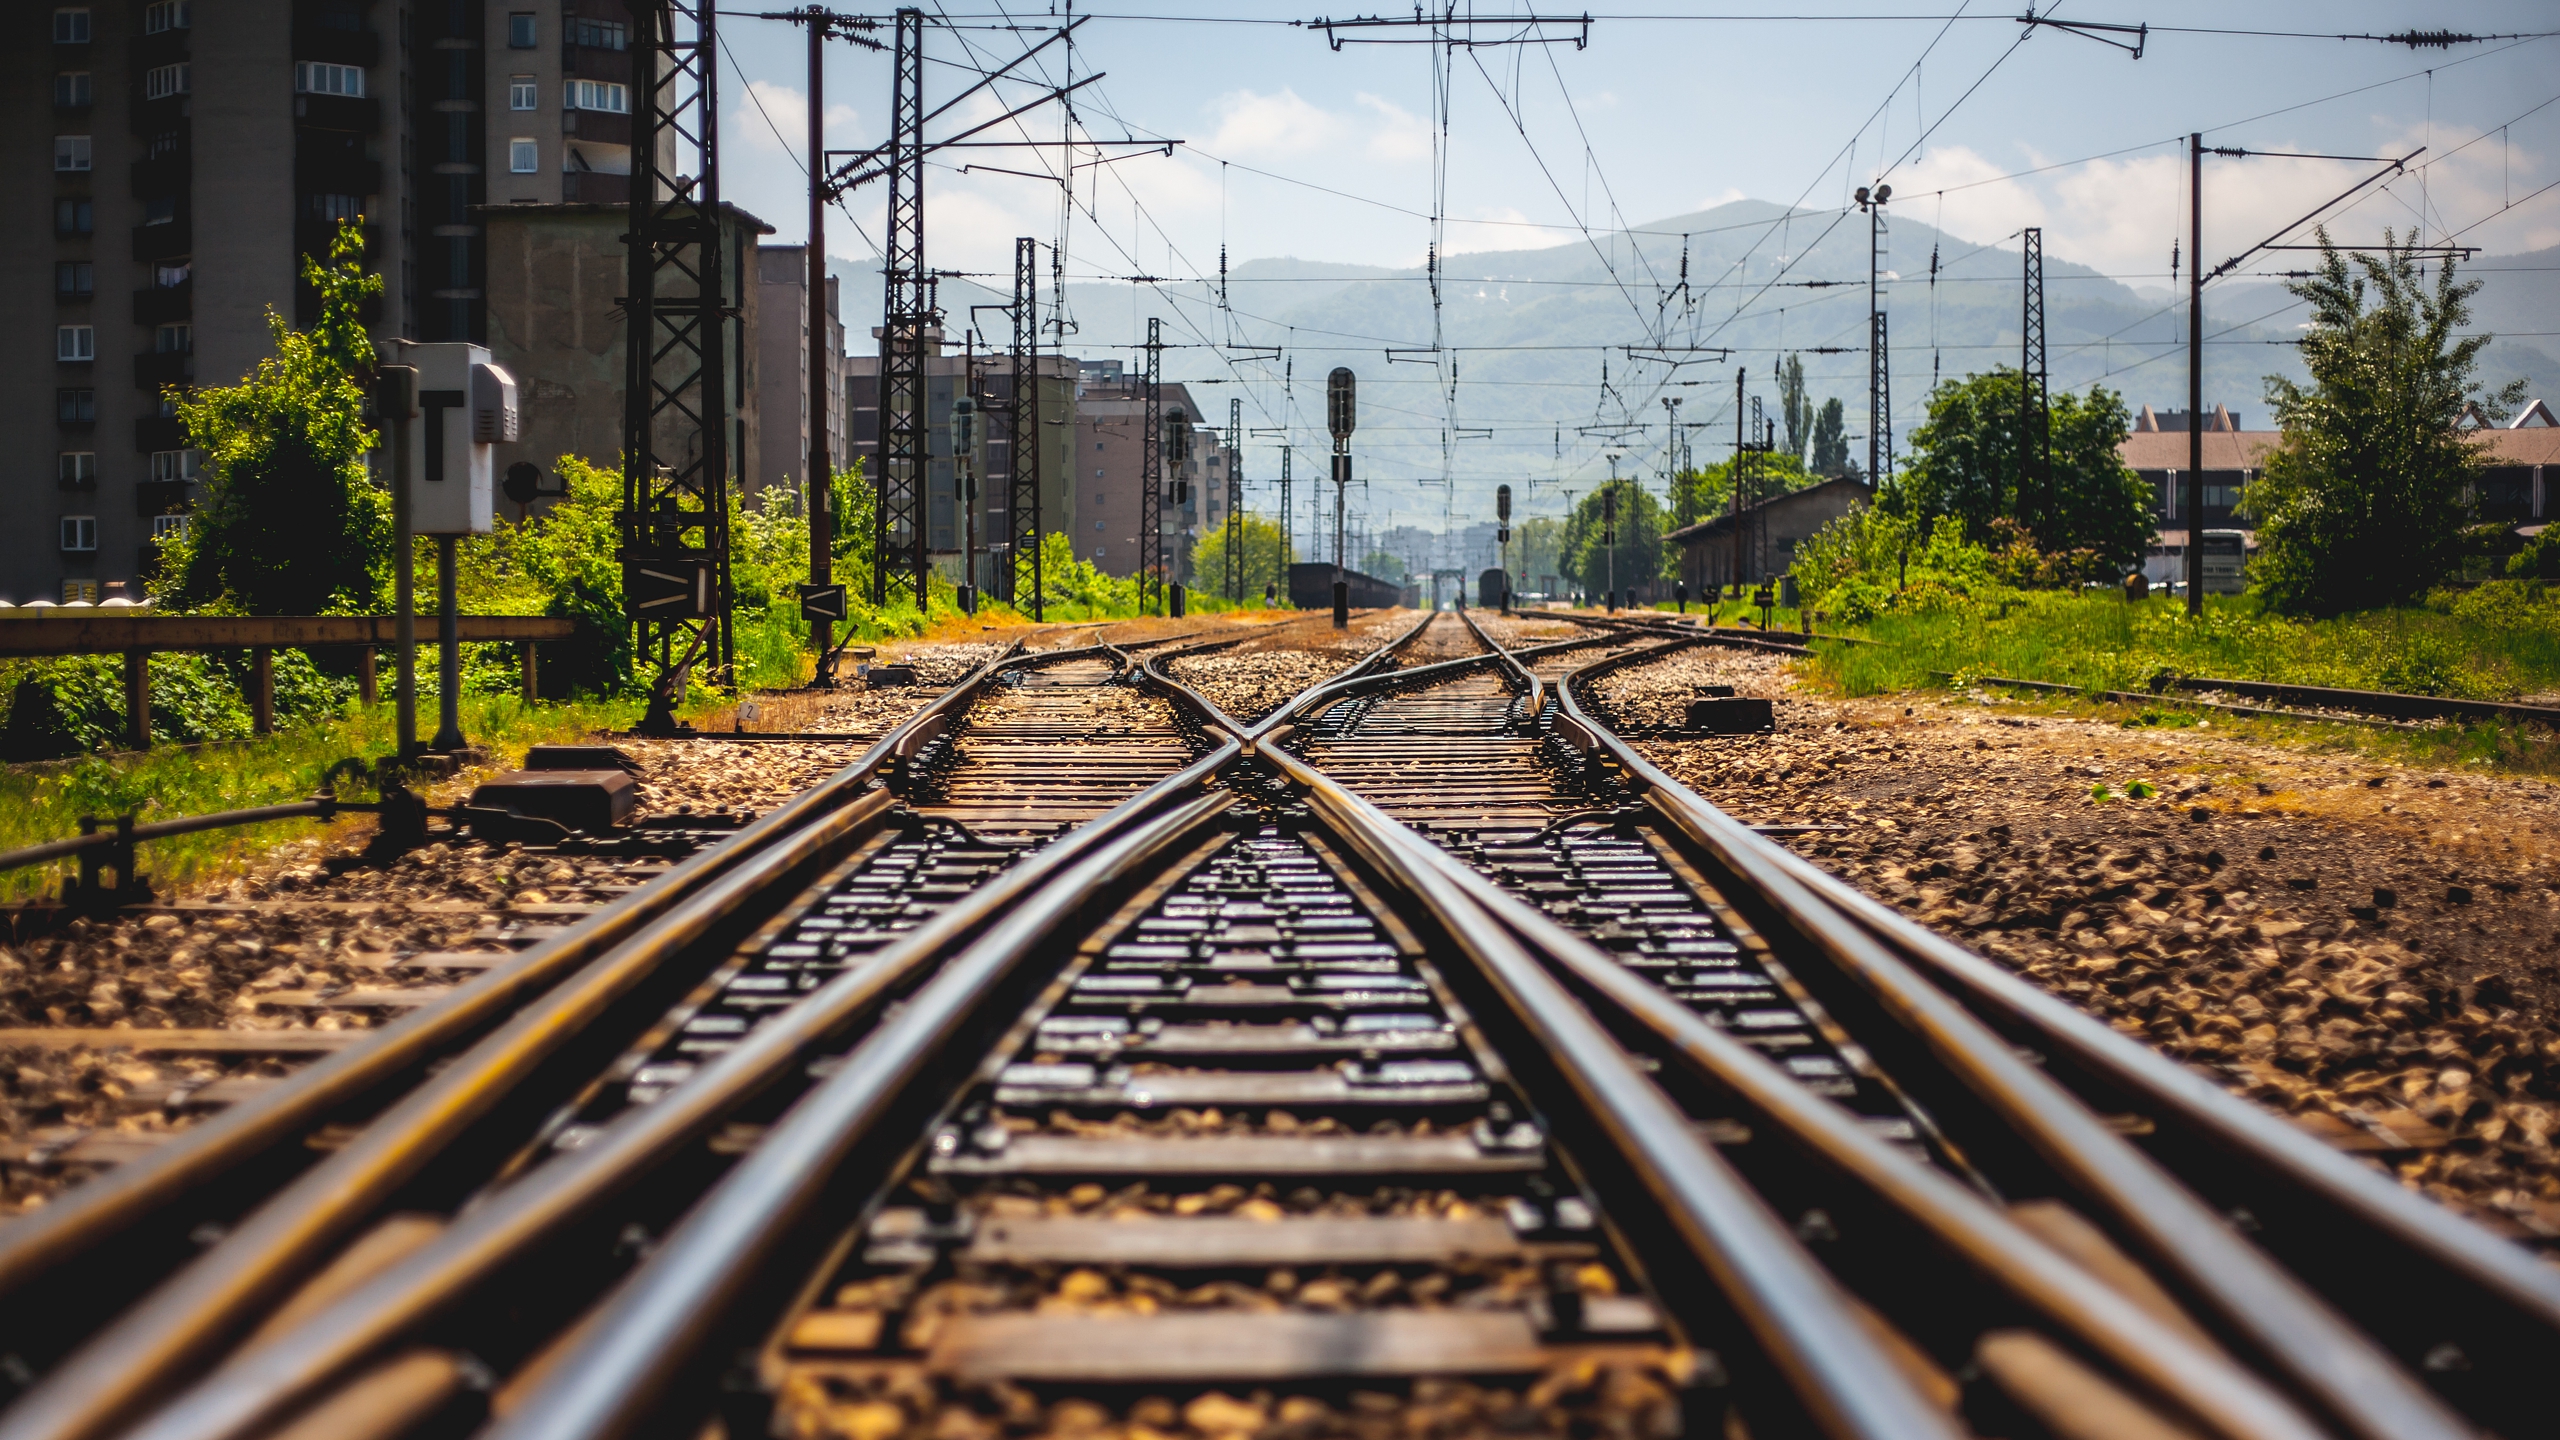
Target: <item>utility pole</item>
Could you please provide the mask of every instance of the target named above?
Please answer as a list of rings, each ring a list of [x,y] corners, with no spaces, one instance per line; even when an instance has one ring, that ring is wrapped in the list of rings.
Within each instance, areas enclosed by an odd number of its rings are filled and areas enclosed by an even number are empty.
[[[2018,508],[2027,518],[2028,529],[2049,546],[2055,539],[2048,531],[2060,512],[2051,472],[2049,391],[2041,227],[2027,227],[2023,232],[2023,276]]]
[[[735,332],[724,298],[718,171],[715,8],[711,0],[656,0],[634,9],[632,173],[626,235],[624,467],[623,505],[617,517],[626,606],[642,662],[654,670],[641,733],[680,734],[673,710],[695,665],[707,662],[725,684],[732,663],[726,499],[733,406],[724,342]],[[671,281],[669,295],[659,295],[661,276]]]
[[[1008,601],[1021,608],[1021,589],[1027,568],[1031,616],[1036,621],[1043,618],[1041,478],[1036,292],[1036,239],[1025,236],[1016,239],[1012,320],[1010,437],[1008,449],[1008,562],[999,573]]]
[[[805,518],[809,532],[809,581],[818,587],[831,584],[833,525],[832,492],[833,456],[828,440],[829,362],[833,357],[827,331],[824,204],[827,196],[824,136],[823,57],[830,12],[812,3],[807,14],[808,123],[807,130],[809,165],[806,316],[808,441],[804,482]],[[815,615],[810,620],[812,650],[823,658],[832,650],[832,621]]]
[[[1164,472],[1162,448],[1161,369],[1162,346],[1159,317],[1148,318],[1143,383],[1141,462],[1142,469],[1139,574],[1139,613],[1152,615],[1164,589],[1162,541]]]
[[[889,185],[885,231],[878,503],[875,510],[873,602],[885,606],[901,588],[922,615],[929,596],[925,495],[930,440],[926,371],[927,333],[939,323],[924,255],[923,132],[923,15],[910,6],[895,14],[891,114],[884,161]],[[910,568],[893,583],[894,556],[909,560]]]
[[[1291,508],[1292,498],[1292,463],[1294,447],[1283,443],[1278,510],[1281,522],[1281,550],[1279,564],[1279,587],[1284,596],[1289,589],[1293,555],[1294,519]]]
[[[1245,584],[1245,536],[1243,522],[1242,442],[1243,433],[1240,397],[1231,398],[1228,433],[1227,542],[1228,597],[1232,603],[1242,604]]]
[[[2204,492],[2202,419],[2202,287],[2205,279],[2201,245],[2201,133],[2190,134],[2191,185],[2189,251],[2190,313],[2188,434],[2189,465],[2184,479],[2186,531],[2185,561],[2188,615],[2201,616],[2204,574],[2203,527]]]
[[[1747,369],[1737,366],[1735,407],[1736,429],[1734,453],[1730,468],[1731,499],[1732,561],[1728,579],[1738,588],[1741,583],[1743,558],[1742,523],[1742,498],[1749,445],[1746,426],[1744,393]]]
[[[965,337],[964,365],[950,413],[950,452],[953,463],[953,495],[963,534],[961,573],[956,598],[963,613],[974,615],[978,607],[977,570],[977,515],[979,506],[978,463],[979,422],[978,377],[975,352],[976,331],[970,328]]]
[[[1891,185],[1877,185],[1872,191],[1860,186],[1854,194],[1859,207],[1870,215],[1870,366],[1869,485],[1880,486],[1891,457],[1889,422],[1889,387],[1887,323],[1880,305],[1880,250],[1884,208],[1891,194]]]

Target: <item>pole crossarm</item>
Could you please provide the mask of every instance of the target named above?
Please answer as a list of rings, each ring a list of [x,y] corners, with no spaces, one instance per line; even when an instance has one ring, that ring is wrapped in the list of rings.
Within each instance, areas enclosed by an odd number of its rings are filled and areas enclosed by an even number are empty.
[[[1588,48],[1593,18],[1588,12],[1572,16],[1540,15],[1481,17],[1460,14],[1452,3],[1435,16],[1418,13],[1411,17],[1362,16],[1339,20],[1321,17],[1293,24],[1324,35],[1331,49],[1338,52],[1347,44],[1447,44],[1455,48],[1489,48],[1510,45],[1572,43],[1577,50]],[[1512,33],[1496,39],[1485,40],[1450,32],[1473,26],[1508,26]],[[1404,38],[1370,37],[1367,32],[1428,28],[1435,32],[1427,37]],[[1550,35],[1543,32],[1554,25],[1575,27],[1571,35]]]
[[[2050,14],[2036,15],[2030,5],[2028,12],[2018,18],[2018,23],[2027,27],[2030,34],[2036,27],[2047,27],[2079,35],[2127,52],[2134,59],[2142,58],[2147,41],[2148,23],[2132,25],[2054,19]],[[2131,44],[2108,37],[2118,34],[2135,36]]]
[[[2208,282],[2221,276],[2261,251],[2278,248],[2277,241],[2381,180],[2406,172],[2407,163],[2426,151],[2421,147],[2397,159],[2384,158],[2374,161],[2389,167],[2363,179],[2331,199],[2317,206],[2298,219],[2278,229],[2265,240],[2227,259],[2205,274],[2203,279]],[[2220,155],[2265,155],[2270,152],[2210,149],[2204,153]],[[2355,157],[2307,157],[2312,158],[2359,158]]]

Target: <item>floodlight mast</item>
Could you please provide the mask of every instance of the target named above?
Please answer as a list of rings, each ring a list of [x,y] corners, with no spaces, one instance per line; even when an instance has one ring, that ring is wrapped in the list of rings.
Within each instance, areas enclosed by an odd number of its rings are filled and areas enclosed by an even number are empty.
[[[1346,490],[1351,473],[1350,438],[1356,428],[1356,377],[1349,367],[1335,367],[1329,374],[1327,388],[1327,415],[1332,444],[1332,470],[1336,491],[1335,574],[1333,584],[1333,623],[1336,628],[1348,628],[1348,592],[1344,550]]]

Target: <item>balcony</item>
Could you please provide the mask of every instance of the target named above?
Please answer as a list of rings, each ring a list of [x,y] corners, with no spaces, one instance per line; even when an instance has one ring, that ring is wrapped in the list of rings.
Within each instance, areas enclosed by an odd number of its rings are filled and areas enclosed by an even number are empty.
[[[594,143],[628,147],[632,142],[632,121],[630,115],[594,110],[563,110],[562,115],[563,135]]]
[[[562,73],[567,76],[616,81],[628,84],[634,71],[629,50],[620,51],[590,46],[564,44],[562,48]]]
[[[577,203],[628,204],[631,190],[631,176],[593,172],[565,171],[562,176],[562,197],[564,202]]]
[[[190,59],[191,29],[171,29],[135,36],[129,43],[128,53],[131,63],[137,71]]]
[[[153,286],[137,288],[132,292],[134,324],[149,326],[188,320],[192,313],[192,279],[179,285],[165,287]]]
[[[326,261],[339,227],[338,222],[311,218],[306,216],[295,221],[294,237],[296,252]],[[367,223],[358,227],[366,257],[379,254],[381,229],[378,224]]]
[[[175,151],[134,161],[129,165],[130,191],[135,199],[187,193],[192,179],[192,157],[190,148],[182,148]]]
[[[365,133],[378,131],[381,124],[381,104],[377,98],[308,94],[295,94],[294,99],[296,124],[308,127]]]
[[[132,259],[139,261],[152,261],[192,254],[192,231],[191,218],[183,216],[175,220],[132,227]]]
[[[304,146],[296,156],[295,181],[297,190],[302,192],[362,196],[378,195],[382,192],[383,166],[359,153],[349,153],[334,146]]]
[[[134,385],[138,388],[155,394],[170,385],[184,385],[192,381],[194,360],[190,352],[152,352],[133,356]]]
[[[130,127],[133,134],[147,136],[184,127],[191,114],[191,95],[182,93],[154,99],[144,99],[138,86],[129,105]]]
[[[186,433],[183,422],[175,416],[143,416],[134,421],[135,448],[137,452],[148,453],[186,448]]]
[[[371,31],[355,30],[306,23],[295,25],[292,35],[292,56],[297,60],[334,63],[370,68],[380,63],[381,38]]]
[[[137,515],[144,517],[184,513],[189,509],[188,482],[181,480],[166,481],[143,481],[136,484]]]

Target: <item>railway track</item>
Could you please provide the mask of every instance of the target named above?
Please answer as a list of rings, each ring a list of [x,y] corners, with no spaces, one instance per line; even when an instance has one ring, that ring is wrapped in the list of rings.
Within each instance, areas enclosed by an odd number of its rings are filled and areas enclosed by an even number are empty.
[[[895,787],[846,796],[595,960],[693,978],[507,1094],[425,1160],[398,1145],[397,1106],[312,1171],[346,1195],[366,1143],[409,1168],[332,1207],[281,1195],[58,1361],[0,1421],[0,1437],[700,1433],[973,1439],[1003,1434],[1363,1436],[1484,1429],[1625,1434],[2410,1436],[2534,1432],[2536,1360],[2560,1334],[2560,1286],[2515,1252],[1840,886],[1654,772],[1583,705],[1576,683],[1689,642],[1626,626],[1512,653],[1442,616],[1249,727],[1123,651],[1073,652],[918,720],[874,767]],[[165,1236],[167,1208],[128,1223]]]

